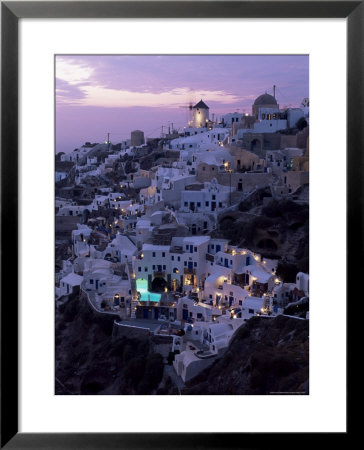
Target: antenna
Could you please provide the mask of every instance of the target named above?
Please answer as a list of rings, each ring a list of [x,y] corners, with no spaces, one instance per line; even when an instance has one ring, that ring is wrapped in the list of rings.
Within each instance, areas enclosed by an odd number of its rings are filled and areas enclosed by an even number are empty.
[[[273,85],[273,95],[275,99],[276,97],[276,85]]]

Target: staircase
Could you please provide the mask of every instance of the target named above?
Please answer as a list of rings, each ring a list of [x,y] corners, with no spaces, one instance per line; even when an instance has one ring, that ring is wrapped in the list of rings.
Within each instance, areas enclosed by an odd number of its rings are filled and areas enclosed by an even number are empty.
[[[268,295],[264,297],[263,308],[268,312],[272,311],[271,310],[271,299]]]
[[[130,317],[132,318],[136,318],[136,313],[135,315],[137,304],[138,306],[138,299],[136,283],[136,276],[133,267],[132,261],[128,259],[127,265],[128,267],[129,277],[131,288],[131,295],[132,295],[130,311]]]

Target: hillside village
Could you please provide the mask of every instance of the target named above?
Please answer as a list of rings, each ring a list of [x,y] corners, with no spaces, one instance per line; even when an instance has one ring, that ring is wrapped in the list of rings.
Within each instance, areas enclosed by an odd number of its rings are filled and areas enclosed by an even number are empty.
[[[308,319],[309,286],[308,259],[309,121],[309,102],[304,98],[299,108],[280,108],[275,95],[264,93],[253,101],[251,113],[232,112],[215,119],[203,99],[190,107],[190,119],[182,131],[171,128],[159,137],[146,139],[142,130],[134,130],[127,141],[112,143],[109,137],[102,143],[88,142],[71,152],[56,155],[55,213],[56,253],[56,275],[55,284],[56,312],[77,299],[89,307],[94,315],[104,316],[113,321],[112,341],[122,336],[132,338],[151,336],[157,344],[153,348],[162,355],[166,371],[179,390],[225,355],[232,340],[253,317],[268,321],[280,316],[288,316],[297,323]]]

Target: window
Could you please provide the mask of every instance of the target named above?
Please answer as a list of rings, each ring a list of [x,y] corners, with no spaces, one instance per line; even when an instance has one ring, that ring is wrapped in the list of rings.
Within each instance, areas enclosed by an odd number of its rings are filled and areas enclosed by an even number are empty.
[[[229,264],[232,265],[232,260],[231,261],[230,259]]]
[[[141,267],[138,267],[138,272],[141,272]]]
[[[205,167],[204,165],[202,168],[202,169],[204,172],[206,168]]]
[[[210,206],[209,205],[209,201],[206,201],[205,204],[206,207]]]
[[[153,270],[155,270],[155,265],[152,266]]]
[[[177,259],[179,263],[180,261],[180,257],[178,255]]]
[[[174,256],[172,254],[171,259],[173,262],[174,260]]]
[[[194,267],[197,267],[197,262],[194,262]]]
[[[156,255],[156,253],[154,251],[152,254],[152,257],[155,257]]]
[[[211,248],[214,249],[215,245],[214,247],[214,244],[211,244]]]
[[[212,200],[215,200],[216,199],[216,195],[212,195]]]
[[[92,279],[90,279],[90,284],[94,284],[94,280]]]
[[[188,206],[188,202],[184,202],[184,206],[187,207]]]
[[[165,252],[162,252],[162,257],[165,257]]]
[[[222,206],[222,202],[219,202],[219,206],[221,209]]]
[[[197,252],[197,247],[194,247],[194,252]]]
[[[185,260],[184,262],[184,266],[187,266],[187,262]]]
[[[201,203],[199,202],[197,202],[197,206],[200,207],[201,205]]]
[[[242,300],[239,300],[239,305],[242,306],[242,302],[243,304]]]
[[[248,309],[249,314],[254,314],[254,309]]]
[[[148,271],[148,267],[146,267],[144,269],[146,273]]]

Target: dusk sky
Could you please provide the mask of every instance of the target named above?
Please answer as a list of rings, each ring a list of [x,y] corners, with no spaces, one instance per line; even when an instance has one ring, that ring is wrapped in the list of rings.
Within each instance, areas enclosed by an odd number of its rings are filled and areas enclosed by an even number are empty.
[[[104,142],[110,131],[110,142],[116,143],[129,138],[131,130],[142,129],[147,137],[160,137],[162,124],[166,127],[172,123],[176,129],[182,130],[187,124],[189,109],[184,107],[191,102],[196,103],[201,99],[210,107],[210,117],[215,113],[215,118],[229,112],[251,113],[251,107],[254,99],[265,92],[273,94],[273,85],[277,85],[276,98],[281,108],[287,106],[298,107],[304,97],[309,97],[309,57],[300,55],[290,56],[239,56],[235,55],[201,56],[137,56],[93,56],[64,55],[56,57],[56,152],[70,152],[87,141],[94,142]]]

